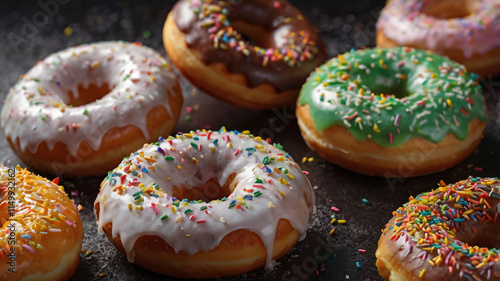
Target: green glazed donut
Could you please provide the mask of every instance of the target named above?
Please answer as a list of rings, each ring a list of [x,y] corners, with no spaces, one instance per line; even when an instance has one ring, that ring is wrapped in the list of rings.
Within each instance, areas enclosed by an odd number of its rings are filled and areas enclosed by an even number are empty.
[[[357,142],[374,141],[386,154],[391,152],[390,148],[400,147],[413,139],[423,140],[436,144],[442,142],[449,133],[453,134],[458,141],[464,141],[469,133],[469,124],[475,120],[483,127],[487,121],[487,116],[478,75],[466,71],[465,67],[441,56],[429,52],[406,47],[387,49],[368,49],[349,52],[332,59],[312,73],[307,81],[303,86],[299,97],[297,114],[303,135],[314,132],[318,135],[334,126],[340,126],[348,130]],[[306,128],[300,114],[307,105],[314,128]],[[317,140],[325,147],[331,146],[335,149],[335,143],[327,145],[326,141]],[[307,143],[314,149],[319,145],[313,145],[306,139]],[[336,163],[336,159],[325,158],[330,161]],[[371,175],[379,173],[364,172]],[[347,151],[350,155],[356,151]]]

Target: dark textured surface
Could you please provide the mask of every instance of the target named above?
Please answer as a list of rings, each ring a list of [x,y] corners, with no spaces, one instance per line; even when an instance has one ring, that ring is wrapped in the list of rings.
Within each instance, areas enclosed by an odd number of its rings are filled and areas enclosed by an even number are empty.
[[[224,124],[228,129],[244,130],[248,129],[281,144],[298,162],[304,157],[314,157],[314,161],[302,164],[303,169],[309,171],[311,183],[316,187],[318,213],[313,216],[305,241],[300,242],[285,256],[278,260],[278,264],[272,272],[262,269],[226,280],[366,280],[380,280],[375,264],[375,252],[380,231],[391,216],[391,212],[406,201],[409,196],[434,188],[441,178],[446,182],[455,182],[468,176],[500,176],[500,101],[500,77],[484,79],[483,83],[490,119],[484,139],[476,151],[460,165],[443,172],[419,178],[389,180],[359,175],[345,170],[318,158],[316,154],[308,149],[300,136],[293,108],[278,109],[265,111],[246,111],[224,104],[195,90],[185,79],[181,79],[186,98],[184,105],[199,109],[189,113],[184,110],[175,131],[187,131],[207,127],[218,129]],[[65,0],[43,0],[39,3],[56,3],[49,16],[37,2],[11,2],[0,10],[0,78],[0,99],[4,99],[9,89],[21,74],[29,70],[35,62],[58,50],[74,45],[104,40],[115,40],[140,41],[164,54],[161,35],[164,19],[175,1],[119,1],[113,2]],[[79,267],[71,280],[174,280],[144,270],[127,262],[103,235],[98,234],[92,207],[102,178],[84,179],[62,179],[67,191],[78,190],[81,194],[73,199],[84,207],[80,213],[85,229],[84,249],[93,251],[92,260],[82,254]],[[306,13],[320,30],[327,45],[330,56],[356,48],[374,45],[375,23],[383,1],[295,1],[293,3]],[[8,165],[24,165],[13,153],[3,138],[0,138],[0,161]],[[338,207],[341,212],[335,214],[337,218],[346,219],[348,224],[335,226],[335,235],[329,236],[332,205]],[[64,34],[65,27],[71,27],[73,33],[68,36]],[[357,249],[365,249],[366,253],[360,254]],[[364,204],[362,199],[367,199],[371,204]],[[106,277],[99,277],[99,273],[105,273]]]

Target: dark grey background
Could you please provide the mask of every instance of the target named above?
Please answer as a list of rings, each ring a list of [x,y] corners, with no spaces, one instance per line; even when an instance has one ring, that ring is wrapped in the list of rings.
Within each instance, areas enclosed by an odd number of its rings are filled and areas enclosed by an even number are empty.
[[[355,174],[322,160],[306,146],[300,135],[293,108],[258,111],[243,110],[220,102],[194,89],[185,79],[181,78],[185,97],[185,106],[199,106],[199,110],[189,113],[184,110],[175,131],[186,131],[209,127],[217,129],[224,125],[229,129],[242,130],[249,129],[255,134],[259,134],[281,144],[298,162],[304,157],[314,157],[314,161],[302,164],[303,169],[310,172],[309,180],[316,187],[318,213],[313,216],[306,239],[298,244],[285,256],[278,260],[278,265],[271,271],[260,269],[250,273],[224,280],[381,280],[375,265],[375,253],[380,231],[391,216],[391,212],[406,201],[408,197],[432,189],[441,178],[446,182],[455,182],[470,176],[500,176],[500,102],[500,78],[488,77],[482,82],[491,119],[484,134],[485,138],[475,152],[461,164],[444,172],[418,178],[389,180]],[[176,1],[107,1],[44,0],[40,1],[7,1],[0,11],[0,91],[0,100],[4,99],[9,89],[21,75],[29,70],[36,62],[56,51],[79,44],[105,40],[140,41],[166,55],[163,47],[161,31],[168,12]],[[90,258],[81,254],[80,264],[72,280],[175,280],[149,272],[127,262],[103,235],[98,234],[92,207],[102,178],[62,179],[68,193],[74,190],[80,191],[80,195],[73,199],[84,207],[80,213],[85,229],[84,249],[94,251]],[[330,56],[365,46],[374,46],[375,22],[385,1],[310,1],[291,0],[317,25],[327,45]],[[24,164],[15,156],[2,137],[0,143],[0,161],[8,165]],[[334,236],[329,236],[332,205],[338,207],[341,212],[334,214],[340,219],[346,219],[348,224],[335,226],[336,230]],[[48,13],[40,3],[56,3]],[[71,27],[74,33],[69,36],[64,34],[65,27]],[[365,249],[366,253],[360,254],[357,249]],[[367,199],[371,204],[364,204],[362,199]],[[99,273],[105,273],[106,277],[99,277]]]

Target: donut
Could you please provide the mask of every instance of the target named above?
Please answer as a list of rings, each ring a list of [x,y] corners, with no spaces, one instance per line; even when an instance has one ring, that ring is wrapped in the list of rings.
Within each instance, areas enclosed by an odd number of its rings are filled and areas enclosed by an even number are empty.
[[[225,1],[207,0],[181,0],[174,7],[167,17],[163,33],[164,45],[171,60],[189,81],[207,94],[237,106],[249,109],[261,109],[294,105],[300,89],[311,71],[326,59],[326,47],[311,22],[296,8],[284,0]]]
[[[477,75],[466,72],[464,67],[452,61],[431,53],[406,47],[398,47],[389,49],[367,49],[349,52],[332,59],[312,73],[302,90],[298,100],[296,114],[302,135],[309,147],[327,160],[350,170],[363,174],[387,177],[405,177],[416,176],[444,170],[460,162],[473,152],[479,143],[487,121],[487,116],[484,102]]]
[[[442,180],[436,190],[420,194],[416,198],[410,197],[408,202],[393,212],[393,217],[386,226],[380,239],[376,253],[377,259],[376,264],[381,275],[388,280],[438,280],[442,281],[461,280],[500,280],[500,254],[497,248],[499,244],[500,224],[497,220],[500,197],[500,184],[497,178],[469,178],[447,186]]]
[[[177,78],[166,62],[157,52],[138,43],[116,42],[103,42],[69,48],[53,54],[38,63],[11,88],[4,104],[1,115],[1,123],[5,138],[19,158],[33,168],[61,176],[87,176],[104,175],[119,163],[124,156],[139,148],[146,142],[153,141],[161,135],[170,134],[177,121],[182,105],[182,93]]]
[[[457,62],[466,66],[467,70],[484,76],[500,74],[500,6],[497,1],[476,0],[466,1],[458,1],[390,0],[382,11],[377,22],[377,31],[376,40],[379,47],[388,48],[398,46],[409,46],[420,49],[431,50],[439,54],[444,55]]]
[[[271,144],[247,132],[227,131],[223,128],[219,131],[193,131],[146,145],[138,151],[133,153],[106,177],[95,202],[95,212],[100,233],[104,232],[108,238],[128,260],[148,270],[167,275],[186,278],[215,278],[242,274],[265,265],[271,269],[274,260],[286,254],[298,240],[304,238],[309,218],[315,210],[314,193],[307,178],[298,165],[282,148],[280,144]]]
[[[57,185],[58,179],[51,181],[30,172],[26,169],[5,167],[0,164],[0,210],[1,214],[0,241],[0,280],[67,280],[72,276],[78,265],[82,242],[84,234],[79,215],[73,203],[67,196],[63,187]]]

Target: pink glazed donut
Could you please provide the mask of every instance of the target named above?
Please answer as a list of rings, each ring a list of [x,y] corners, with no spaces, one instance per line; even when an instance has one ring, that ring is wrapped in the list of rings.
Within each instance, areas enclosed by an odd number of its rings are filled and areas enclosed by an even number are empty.
[[[500,73],[500,0],[472,0],[468,1],[446,0],[389,0],[386,6],[382,11],[377,23],[377,45],[384,48],[399,46],[407,46],[419,49],[430,50],[445,56],[466,66],[468,71],[477,73],[484,77]]]

